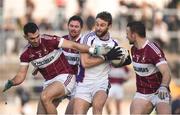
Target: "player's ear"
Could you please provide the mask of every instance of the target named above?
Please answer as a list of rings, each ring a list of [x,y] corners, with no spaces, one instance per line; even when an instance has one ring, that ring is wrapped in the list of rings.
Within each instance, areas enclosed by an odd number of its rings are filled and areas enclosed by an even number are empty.
[[[131,35],[131,37],[134,39],[135,36],[133,32]]]

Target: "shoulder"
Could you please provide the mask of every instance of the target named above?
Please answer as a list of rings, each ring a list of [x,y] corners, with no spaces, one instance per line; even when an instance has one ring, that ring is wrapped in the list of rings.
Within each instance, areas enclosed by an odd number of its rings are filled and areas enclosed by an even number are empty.
[[[20,53],[20,59],[24,59],[23,58],[25,59],[29,57],[29,52],[30,44],[27,44]]]
[[[147,46],[147,50],[149,50],[149,52],[159,55],[163,53],[163,52],[157,43],[151,41],[149,42],[148,42]]]
[[[42,34],[40,37],[42,38],[40,39],[49,40],[51,40],[57,39],[61,38],[55,35]]]
[[[30,48],[30,44],[27,44],[20,53],[20,55],[22,55],[28,52],[29,48]]]
[[[92,32],[85,33],[82,37],[82,38],[87,39],[90,37],[95,36],[96,35],[94,31],[90,31]]]
[[[63,38],[69,40],[69,39],[68,35],[64,35],[64,36],[61,37]]]
[[[92,31],[92,32],[85,33],[81,38],[81,43],[84,43],[85,44],[93,38],[94,38],[95,34],[96,36],[95,32]]]

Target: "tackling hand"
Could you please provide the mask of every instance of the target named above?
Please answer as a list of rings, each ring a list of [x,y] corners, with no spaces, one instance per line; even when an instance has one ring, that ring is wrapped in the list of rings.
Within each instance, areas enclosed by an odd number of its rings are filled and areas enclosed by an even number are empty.
[[[160,86],[156,93],[160,99],[164,99],[169,96],[169,91],[167,87],[165,86]]]
[[[120,56],[122,56],[122,50],[121,52],[120,47],[114,47],[106,54],[102,56],[104,56],[104,60],[107,61],[120,59]]]
[[[3,91],[4,92],[9,89],[13,86],[13,82],[10,80],[9,79],[6,83],[4,88]]]

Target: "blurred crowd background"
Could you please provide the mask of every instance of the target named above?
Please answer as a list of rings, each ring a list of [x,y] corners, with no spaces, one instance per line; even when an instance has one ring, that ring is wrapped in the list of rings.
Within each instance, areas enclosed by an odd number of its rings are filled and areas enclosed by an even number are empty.
[[[179,60],[180,52],[180,0],[0,0],[0,67],[0,91],[4,85],[6,80],[11,78],[15,75],[18,68],[19,61],[18,56],[24,46],[26,42],[23,37],[22,29],[24,24],[30,21],[34,22],[39,26],[42,33],[53,34],[60,36],[68,34],[67,29],[67,22],[70,17],[75,14],[79,15],[83,18],[84,22],[83,32],[89,31],[93,29],[96,14],[102,11],[108,11],[112,14],[113,18],[113,25],[110,31],[111,31],[112,36],[119,40],[120,44],[127,48],[131,48],[130,47],[126,38],[126,33],[125,29],[128,22],[134,20],[139,20],[143,21],[146,25],[147,33],[147,37],[151,40],[158,42],[163,49],[165,53],[172,72],[172,80],[171,84],[172,96],[172,100],[180,99],[180,58]],[[35,77],[31,75],[31,68],[26,80],[23,84],[8,91],[7,94],[6,100],[9,100],[10,103],[14,101],[15,96],[20,93],[16,93],[20,90],[17,88],[23,88],[29,92],[31,102],[35,102],[32,106],[36,106],[36,101],[38,98],[40,90],[41,92],[42,78],[40,75],[35,76]],[[135,91],[135,78],[133,68],[131,77],[132,76],[130,80],[123,86],[125,90],[126,95],[125,99],[127,103],[124,103],[127,110],[124,113],[128,112],[129,103],[131,100]],[[3,105],[4,97],[1,96],[0,99],[0,113],[10,113],[18,110],[7,111],[9,110],[3,109],[12,104],[10,104],[5,106]]]

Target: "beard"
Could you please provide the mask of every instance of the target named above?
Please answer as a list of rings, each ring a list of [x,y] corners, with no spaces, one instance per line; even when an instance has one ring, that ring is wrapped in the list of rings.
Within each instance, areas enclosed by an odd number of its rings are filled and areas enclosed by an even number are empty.
[[[94,32],[96,33],[96,36],[101,37],[103,37],[108,31],[108,29],[107,29],[103,32],[98,31]]]
[[[39,46],[39,42],[35,43],[31,43],[31,45],[34,47],[38,47]]]

